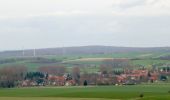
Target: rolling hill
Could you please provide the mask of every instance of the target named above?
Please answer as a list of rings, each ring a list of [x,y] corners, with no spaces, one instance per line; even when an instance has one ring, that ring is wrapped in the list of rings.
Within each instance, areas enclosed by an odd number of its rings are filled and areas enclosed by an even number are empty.
[[[58,48],[49,48],[37,49],[35,50],[36,56],[40,56],[57,55],[82,55],[80,54],[84,55],[89,54],[87,55],[94,54],[107,54],[118,53],[122,53],[139,52],[166,52],[164,53],[170,52],[170,47],[123,47],[107,46],[80,46],[78,47],[66,47],[60,48],[62,47]],[[22,57],[23,55],[23,50],[15,50],[13,51],[6,51],[0,52],[0,56],[1,58],[4,57]],[[33,56],[34,54],[34,49],[27,49],[29,50],[24,50],[24,56]]]

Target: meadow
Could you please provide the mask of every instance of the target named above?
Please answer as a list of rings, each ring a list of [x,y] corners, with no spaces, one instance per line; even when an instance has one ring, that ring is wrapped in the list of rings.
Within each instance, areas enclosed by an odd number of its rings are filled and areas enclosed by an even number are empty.
[[[143,66],[148,67],[152,65],[159,64],[170,64],[170,60],[166,60],[154,59],[151,58],[155,58],[166,55],[169,55],[169,53],[165,52],[127,52],[123,53],[119,53],[107,54],[82,55],[74,55],[56,56],[56,55],[36,57],[38,58],[42,58],[47,60],[51,60],[58,61],[58,62],[45,63],[40,61],[39,62],[35,62],[36,58],[28,57],[24,58],[20,57],[22,58],[1,58],[0,61],[3,60],[15,60],[12,62],[0,63],[0,68],[2,67],[11,66],[15,66],[22,65],[27,67],[29,71],[36,71],[39,67],[46,66],[57,66],[59,65],[66,66],[66,67],[69,72],[71,68],[78,65],[80,66],[84,66],[85,67],[80,70],[86,71],[91,73],[99,71],[99,68],[101,64],[102,64],[104,59],[121,58],[126,58],[133,59],[135,60],[131,60],[131,64],[135,65],[134,66],[138,65],[142,65]],[[139,59],[136,59],[137,58]]]
[[[170,84],[166,83],[160,84],[161,83],[157,84],[153,83],[155,84],[144,84],[128,86],[91,86],[85,87],[81,86],[63,87],[39,87],[17,88],[10,88],[12,89],[4,88],[0,88],[0,100],[170,100]],[[103,60],[102,58],[106,59],[107,58],[132,58],[130,59],[137,58],[141,58],[141,59],[134,60],[130,60],[133,65],[142,65],[146,67],[148,67],[155,64],[170,64],[169,60],[152,59],[150,58],[155,58],[160,56],[162,55],[166,55],[166,53],[122,53],[120,54],[114,54],[106,55],[108,54],[96,55],[79,55],[73,56],[71,55],[63,57],[64,56],[46,56],[42,58],[44,58],[58,60],[61,62],[57,63],[43,63],[39,62],[39,63],[33,61],[33,59],[35,60],[35,58],[26,58],[28,59],[20,60],[20,59],[13,62],[6,63],[0,64],[0,67],[11,66],[23,65],[27,67],[29,71],[36,71],[39,67],[44,66],[58,65],[60,64],[67,67],[67,70],[69,70],[76,65],[80,65],[85,67],[82,67],[81,71],[86,71],[90,73],[94,73],[100,70],[99,69],[100,64],[102,64]],[[141,99],[140,95],[144,95]],[[11,59],[15,59],[17,58],[13,58]],[[12,58],[7,58],[10,59]]]
[[[24,88],[20,88],[4,89],[0,89],[0,100],[110,100],[108,99],[115,100],[169,100],[170,98],[170,84],[164,84],[166,83],[162,84],[145,84],[141,85],[123,86],[91,86],[85,87],[81,86],[77,87],[78,86],[70,87],[40,87]],[[142,93],[143,97],[141,98],[140,96]]]

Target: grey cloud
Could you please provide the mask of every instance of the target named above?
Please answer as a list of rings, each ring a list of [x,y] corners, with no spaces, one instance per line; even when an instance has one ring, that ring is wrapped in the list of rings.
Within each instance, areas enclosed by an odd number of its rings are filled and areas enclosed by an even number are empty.
[[[0,35],[1,33],[0,42],[0,46],[4,43],[8,44],[3,47],[7,49],[12,49],[16,48],[20,49],[23,45],[27,48],[31,48],[54,47],[65,45],[65,46],[80,45],[104,45],[127,46],[164,46],[170,43],[169,39],[170,35],[170,17],[166,16],[152,17],[140,17],[106,16],[93,16],[87,15],[89,16],[57,17],[59,16],[42,17],[38,17],[25,19],[0,21]]]

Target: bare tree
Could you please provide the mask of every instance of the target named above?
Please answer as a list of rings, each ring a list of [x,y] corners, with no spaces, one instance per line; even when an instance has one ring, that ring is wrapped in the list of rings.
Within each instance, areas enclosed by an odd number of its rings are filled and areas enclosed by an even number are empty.
[[[66,71],[65,67],[63,66],[43,66],[45,67],[41,67],[37,70],[41,72],[50,74],[59,76],[63,76]]]
[[[116,68],[126,68],[131,67],[130,60],[129,59],[125,59],[121,58],[123,59],[108,59],[103,61],[103,65],[104,64],[111,67]]]
[[[73,67],[72,72],[72,74],[73,78],[78,85],[80,85],[80,68],[78,67]]]
[[[100,65],[100,70],[101,74],[107,74],[111,71],[111,67],[104,64]]]
[[[27,71],[27,68],[24,66],[11,66],[9,67],[4,67],[0,69],[0,86],[3,87],[9,87],[7,88],[13,87],[19,84],[19,82],[23,80],[25,75]]]

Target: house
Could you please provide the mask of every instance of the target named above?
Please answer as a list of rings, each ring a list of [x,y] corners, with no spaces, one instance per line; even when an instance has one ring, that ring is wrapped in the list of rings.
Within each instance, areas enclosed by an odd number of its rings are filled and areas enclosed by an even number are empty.
[[[64,86],[66,81],[64,76],[55,76],[49,75],[48,80],[50,85],[60,86]]]
[[[29,80],[25,80],[21,82],[21,86],[24,87],[30,86],[30,81]]]
[[[65,86],[72,86],[76,85],[76,84],[75,80],[68,80],[67,82],[66,80]]]
[[[21,82],[21,86],[23,87],[36,86],[38,84],[36,82],[29,80],[25,80]]]
[[[116,80],[117,84],[122,84],[126,83],[130,81],[132,82],[139,83],[139,82],[145,80],[143,79],[147,80],[148,70],[133,70],[131,71],[127,72],[129,73],[118,75],[116,76]]]
[[[149,77],[149,79],[152,83],[153,82],[157,81],[159,78],[159,74],[155,72],[150,74],[152,75]]]
[[[118,75],[120,76],[116,76],[116,83],[120,84],[125,82],[126,80],[126,76],[122,75]]]

